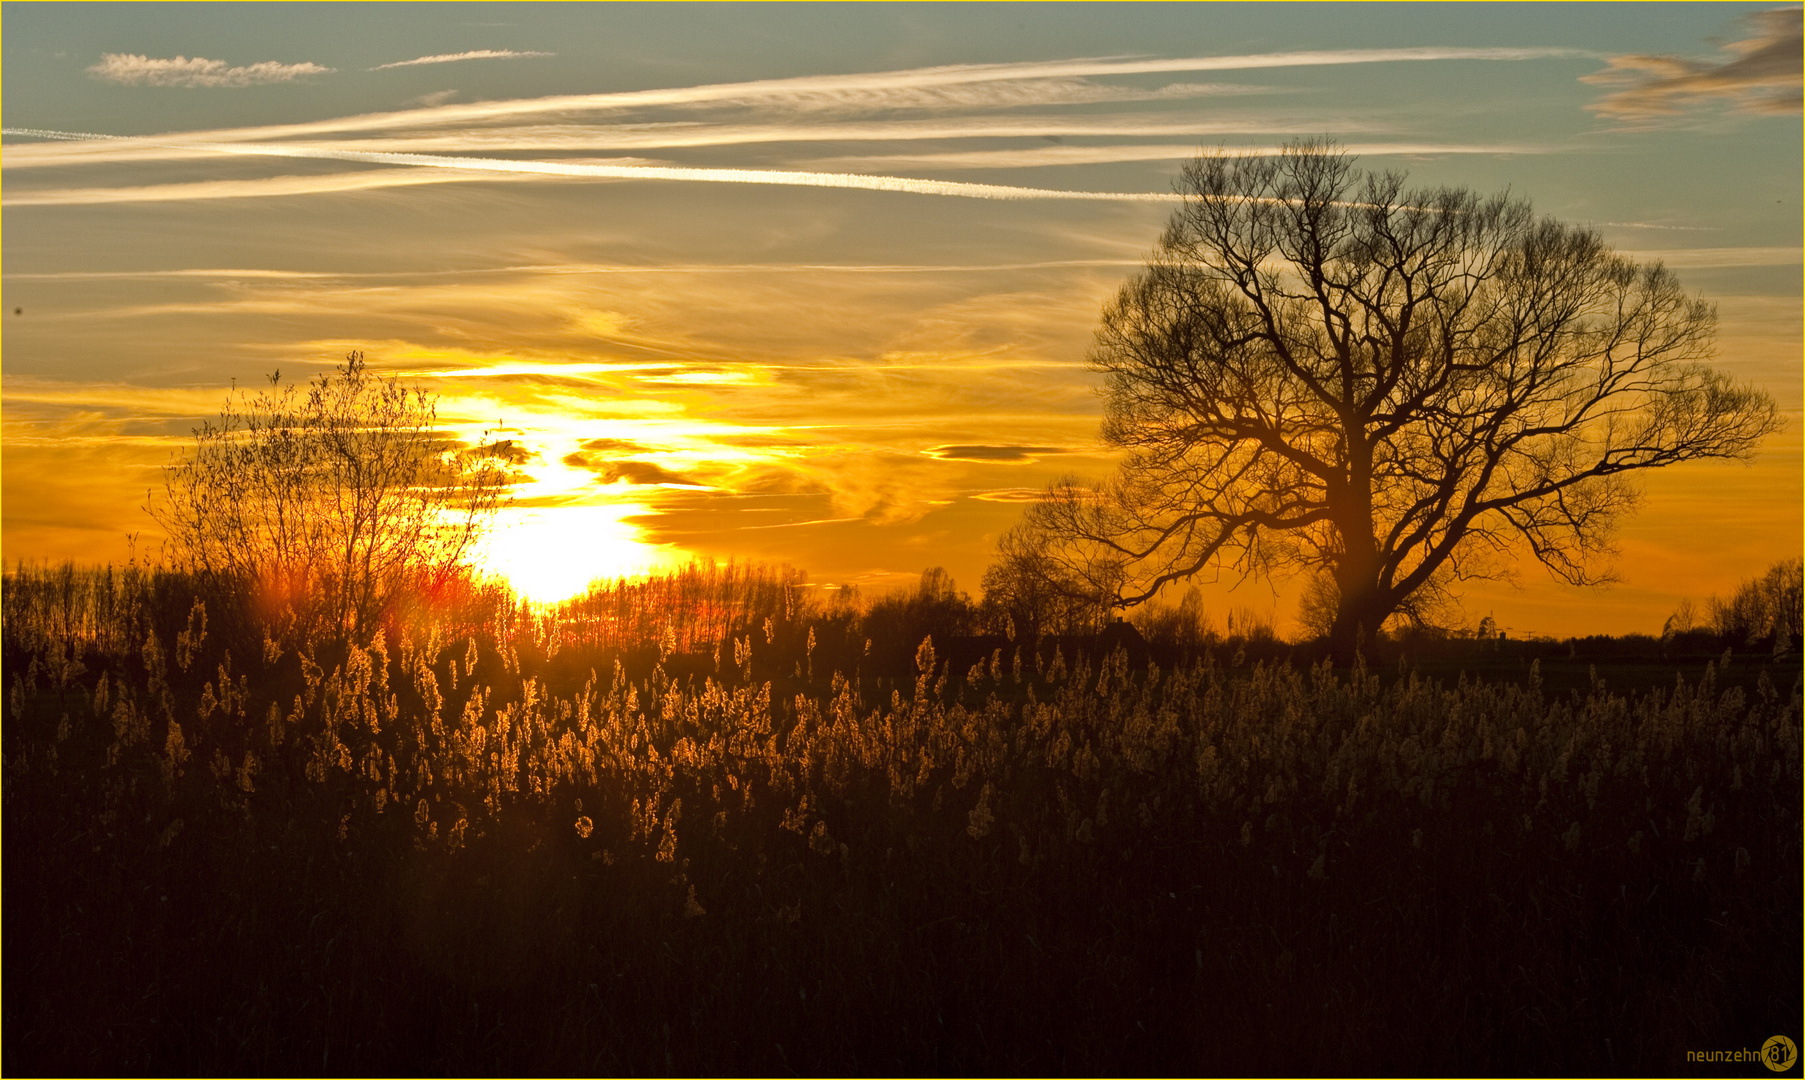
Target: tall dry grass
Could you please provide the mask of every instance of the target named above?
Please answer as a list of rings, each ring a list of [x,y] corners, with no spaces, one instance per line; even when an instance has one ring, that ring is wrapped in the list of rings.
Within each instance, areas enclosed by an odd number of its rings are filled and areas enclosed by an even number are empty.
[[[1518,684],[1208,658],[1168,668],[1011,647],[958,666],[930,639],[900,681],[862,650],[857,612],[799,601],[795,579],[741,572],[599,591],[562,612],[526,608],[480,591],[331,652],[220,629],[207,591],[172,575],[57,570],[9,574],[4,592],[7,1066],[15,1071],[419,1068],[650,1071],[1306,1069],[1639,1071],[1678,1067],[1685,1050],[1760,1043],[1799,1016],[1800,688],[1760,675],[1751,692],[1719,686],[1730,654],[1650,693],[1549,693],[1535,675]]]

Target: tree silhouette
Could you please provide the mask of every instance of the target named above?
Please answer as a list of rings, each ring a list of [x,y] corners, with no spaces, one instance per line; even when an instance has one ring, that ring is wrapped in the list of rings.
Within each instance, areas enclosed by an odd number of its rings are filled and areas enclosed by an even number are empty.
[[[1216,569],[1249,576],[1302,571],[1321,575],[1333,651],[1345,660],[1389,619],[1432,612],[1460,579],[1503,575],[1523,547],[1562,581],[1598,583],[1613,526],[1637,499],[1632,474],[1695,459],[1746,458],[1779,423],[1772,398],[1702,365],[1712,352],[1715,312],[1658,263],[1641,267],[1611,251],[1593,231],[1534,216],[1526,201],[1457,189],[1406,190],[1404,175],[1366,173],[1328,142],[1301,142],[1274,156],[1201,155],[1182,171],[1179,207],[1145,267],[1105,309],[1089,361],[1107,377],[1103,439],[1126,452],[1116,476],[1094,488],[1070,480],[1055,486],[1017,528],[1057,552],[1068,574],[1103,580],[1111,567],[1131,582],[1114,601],[1137,604],[1166,583]]]
[[[1113,610],[1109,602],[1116,594],[1120,576],[1113,564],[1094,560],[1082,566],[1072,566],[1053,551],[1047,537],[1025,528],[1007,530],[999,539],[996,555],[982,577],[983,611],[988,630],[1033,644],[1042,634],[1084,634],[1101,632],[1109,623]]]
[[[192,450],[165,469],[162,498],[152,498],[149,509],[168,534],[178,567],[249,590],[268,614],[285,616],[303,633],[323,632],[332,637],[368,637],[385,611],[410,590],[432,590],[457,569],[492,518],[509,478],[502,462],[508,445],[485,441],[473,448],[460,446],[436,432],[436,402],[426,393],[368,373],[361,352],[351,352],[343,365],[300,388],[272,374],[268,390],[232,392],[215,423],[196,428]]]

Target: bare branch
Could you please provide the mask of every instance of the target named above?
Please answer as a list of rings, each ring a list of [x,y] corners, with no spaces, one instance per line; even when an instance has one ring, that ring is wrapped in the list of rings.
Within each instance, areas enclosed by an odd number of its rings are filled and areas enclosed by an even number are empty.
[[[268,390],[232,392],[216,422],[201,425],[189,453],[166,468],[163,497],[150,506],[186,569],[235,582],[254,594],[271,617],[334,635],[370,635],[384,614],[408,589],[436,589],[464,561],[498,506],[509,478],[484,444],[472,449],[455,446],[436,432],[436,406],[428,395],[367,373],[361,353],[353,352],[342,366],[301,388],[272,376]]]
[[[1525,201],[1455,189],[1408,191],[1400,174],[1368,175],[1328,142],[1300,142],[1274,158],[1204,154],[1182,171],[1177,209],[1147,267],[1105,308],[1089,361],[1105,378],[1104,439],[1128,452],[1115,479],[1095,487],[1057,486],[1025,523],[1072,581],[1111,581],[1112,603],[1137,603],[1168,582],[1224,568],[1243,575],[1323,571],[1334,587],[1338,644],[1372,634],[1392,615],[1417,619],[1445,604],[1449,582],[1507,572],[1509,551],[1524,551],[1567,582],[1604,581],[1614,525],[1635,506],[1634,473],[1697,459],[1748,458],[1780,422],[1772,397],[1710,369],[1716,313],[1659,264],[1641,267],[1612,252],[1594,232],[1535,217]]]

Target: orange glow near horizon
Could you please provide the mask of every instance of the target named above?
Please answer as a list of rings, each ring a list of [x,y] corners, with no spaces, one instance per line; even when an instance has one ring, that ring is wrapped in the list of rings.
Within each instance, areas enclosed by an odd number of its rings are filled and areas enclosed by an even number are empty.
[[[657,513],[645,499],[671,467],[684,468],[697,431],[709,426],[686,420],[676,409],[651,407],[649,417],[594,416],[594,400],[613,405],[613,394],[588,400],[572,394],[560,401],[508,401],[494,393],[493,385],[472,392],[456,388],[438,398],[442,414],[455,418],[448,429],[469,445],[486,441],[510,446],[517,455],[508,465],[517,478],[512,505],[504,505],[472,556],[478,569],[504,579],[519,597],[534,603],[556,603],[582,594],[592,582],[656,573],[684,563],[690,554],[647,540],[645,530],[630,519]],[[545,369],[547,365],[504,361],[467,370],[473,377]],[[471,418],[506,411],[514,415],[490,428]],[[644,469],[634,481],[604,473],[636,466]],[[588,374],[604,365],[554,365]],[[442,379],[449,372],[429,372]]]
[[[635,577],[665,569],[682,560],[682,554],[644,541],[642,531],[626,518],[648,512],[646,507],[631,503],[607,503],[596,505],[503,510],[477,551],[476,565],[505,579],[518,596],[535,603],[555,603],[580,595],[595,580]]]

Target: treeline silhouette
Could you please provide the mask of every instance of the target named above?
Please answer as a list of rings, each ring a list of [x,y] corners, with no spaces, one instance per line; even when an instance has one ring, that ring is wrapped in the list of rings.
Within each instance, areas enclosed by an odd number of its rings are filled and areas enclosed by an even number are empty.
[[[1219,633],[1193,601],[1122,626],[1052,626],[1032,639],[932,570],[912,589],[875,599],[813,586],[797,571],[734,564],[604,585],[559,608],[523,605],[498,586],[462,577],[396,606],[362,636],[293,641],[232,582],[150,569],[18,568],[3,589],[6,1067],[10,1071],[829,1072],[854,1068],[917,1072],[1362,1071],[1652,1071],[1673,1068],[1688,1049],[1759,1045],[1799,1016],[1801,694],[1796,620],[1674,629],[1663,638],[1520,642],[1481,636],[1391,641],[1386,661],[1339,671],[1244,612]],[[1575,682],[1557,689],[1542,672],[1564,664]]]
[[[1146,605],[1107,620],[1055,606],[1029,615],[989,594],[975,601],[940,567],[926,569],[916,585],[867,598],[852,586],[817,585],[797,568],[752,563],[692,563],[669,573],[597,582],[579,596],[551,606],[526,603],[497,581],[467,574],[432,577],[390,610],[382,632],[390,639],[429,627],[444,638],[509,635],[523,629],[557,650],[607,669],[618,659],[634,679],[644,679],[655,666],[682,677],[720,676],[737,643],[761,637],[754,672],[762,679],[798,679],[812,671],[913,679],[917,649],[926,638],[960,671],[995,658],[1044,666],[1055,653],[1098,661],[1121,647],[1135,668],[1180,666],[1212,656],[1311,665],[1329,655],[1323,640],[1282,641],[1269,616],[1246,606],[1231,607],[1220,628],[1194,588],[1176,603]],[[1486,618],[1473,630],[1438,630],[1406,626],[1368,644],[1372,665],[1412,665],[1429,674],[1455,676],[1463,671],[1522,681],[1535,661],[1545,682],[1559,689],[1586,688],[1592,664],[1604,662],[1622,689],[1672,685],[1670,667],[1735,654],[1750,660],[1719,675],[1750,690],[1764,659],[1790,671],[1805,644],[1800,619],[1805,605],[1805,559],[1782,560],[1740,584],[1727,600],[1712,596],[1700,607],[1684,602],[1655,635],[1507,638]],[[218,639],[259,641],[298,627],[263,610],[257,590],[227,578],[132,565],[123,568],[29,567],[22,564],[6,575],[2,613],[18,639],[37,649],[50,641],[83,641],[108,654],[133,647],[152,626],[174,626],[200,602]],[[317,632],[286,644],[329,655],[346,642]],[[1044,632],[1018,633],[1027,624]]]

